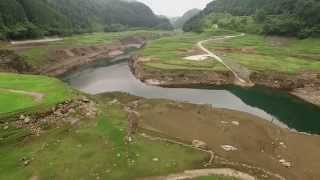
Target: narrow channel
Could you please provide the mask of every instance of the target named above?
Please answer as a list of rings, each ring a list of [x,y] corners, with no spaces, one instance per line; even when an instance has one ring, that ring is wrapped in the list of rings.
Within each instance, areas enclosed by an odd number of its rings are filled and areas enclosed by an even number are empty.
[[[127,60],[130,56],[126,55],[110,60],[99,60],[92,64],[83,66],[74,71],[65,74],[62,78],[73,87],[86,93],[93,94],[97,94],[107,92],[113,92],[117,91],[129,93],[133,95],[149,98],[160,98],[188,102],[196,104],[209,104],[214,107],[230,109],[249,113],[270,121],[275,124],[281,127],[288,128],[301,132],[320,134],[320,108],[292,96],[284,92],[258,86],[251,88],[242,88],[237,86],[215,87],[185,88],[166,88],[146,85],[134,77],[129,68]]]

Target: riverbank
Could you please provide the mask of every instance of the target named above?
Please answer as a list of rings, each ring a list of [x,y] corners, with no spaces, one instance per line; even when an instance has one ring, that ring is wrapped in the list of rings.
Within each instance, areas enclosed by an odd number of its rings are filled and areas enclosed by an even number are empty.
[[[72,99],[65,99],[70,96],[62,96],[58,105],[50,107],[38,114],[33,112],[14,113],[0,122],[0,137],[1,153],[6,154],[0,162],[0,179],[18,178],[23,179],[43,179],[50,178],[63,179],[67,177],[81,177],[85,179],[108,179],[165,178],[169,175],[189,170],[203,168],[213,168],[208,175],[214,176],[219,169],[215,168],[231,168],[233,172],[243,172],[259,179],[284,179],[297,180],[304,179],[317,180],[320,176],[318,170],[320,160],[317,153],[320,146],[319,135],[310,135],[294,132],[284,129],[253,115],[243,112],[214,107],[207,105],[198,105],[160,99],[147,99],[120,93],[106,93],[92,96],[74,93]],[[205,85],[210,84],[215,85],[234,84],[234,75],[223,67],[213,61],[201,62],[194,62],[178,70],[174,69],[166,70],[146,65],[153,58],[141,58],[137,56],[130,59],[130,67],[132,72],[146,83],[164,86]],[[85,55],[81,57],[81,48],[74,47],[79,53],[69,67],[77,67],[83,62],[94,64],[96,56],[92,55],[93,50],[84,49]],[[112,84],[102,82],[94,78],[93,83],[112,87]],[[28,86],[17,82],[14,87],[20,90]],[[32,85],[26,92],[37,92],[36,85]],[[56,90],[49,83],[45,90],[51,92]],[[27,94],[17,94],[23,95],[34,104],[35,100]],[[50,98],[55,96],[47,93],[44,98]],[[21,80],[27,84],[30,81],[24,78]],[[146,71],[147,76],[139,73]],[[66,72],[73,68],[65,68]],[[119,76],[115,84],[119,84]],[[16,92],[10,92],[15,97]],[[57,71],[59,75],[63,71]],[[190,62],[181,61],[186,64]],[[67,59],[71,57],[67,54]]]
[[[37,42],[29,41],[32,43],[24,44],[8,44],[1,48],[0,55],[1,58],[0,63],[0,71],[5,72],[25,73],[34,74],[42,74],[56,77],[61,75],[82,65],[92,63],[98,59],[107,59],[119,56],[133,49],[138,49],[143,47],[147,41],[170,35],[170,32],[158,31],[153,32],[149,31],[128,31],[130,32],[114,33],[98,33],[75,36],[65,38],[59,41],[49,41],[51,42],[43,41]]]
[[[132,132],[141,133],[145,133],[152,137],[162,137],[153,139],[160,141],[167,138],[172,143],[182,143],[196,146],[198,143],[201,148],[213,151],[215,156],[212,165],[205,168],[216,167],[227,167],[241,170],[255,176],[257,179],[280,179],[281,175],[284,179],[297,180],[304,179],[317,180],[320,176],[317,169],[320,161],[316,160],[318,148],[320,148],[319,140],[320,136],[300,134],[278,127],[271,123],[249,114],[237,111],[216,108],[206,105],[197,105],[166,100],[154,99],[147,99],[115,93],[110,95],[130,110],[131,114],[129,121],[133,128]],[[105,95],[98,95],[99,98]],[[308,153],[304,152],[308,149]]]
[[[207,37],[204,35],[190,35],[177,36],[170,39],[166,38],[153,42],[144,49],[139,57],[134,58],[130,64],[132,71],[138,79],[146,83],[162,86],[169,87],[197,85],[214,85],[218,86],[234,84],[239,86],[239,78],[244,79],[252,84],[261,85],[268,87],[285,91],[310,103],[320,106],[320,73],[318,53],[317,49],[310,45],[317,44],[315,40],[301,42],[297,40],[285,40],[289,48],[284,48],[283,39],[258,37],[250,35],[240,36],[226,36],[234,38],[217,38],[214,40],[207,41],[205,45],[209,50],[217,54],[220,60],[227,64],[232,71],[226,68],[220,67],[215,59],[206,59],[194,61],[186,59],[185,57],[195,57],[195,55],[203,53],[196,45],[197,41]],[[303,49],[301,44],[308,44],[309,49]],[[166,50],[167,54],[161,52]],[[305,54],[309,51],[310,55]]]
[[[227,71],[213,71],[191,70],[166,70],[146,67],[144,63],[146,62],[143,57],[139,57],[135,56],[130,61],[130,66],[131,70],[136,77],[146,84],[167,87],[179,87],[202,86],[215,86],[234,85],[238,85],[232,73]],[[278,73],[251,73],[250,80],[256,85],[260,85],[271,88],[285,91],[307,102],[320,106],[320,74],[315,72],[304,72],[296,75],[287,75]]]

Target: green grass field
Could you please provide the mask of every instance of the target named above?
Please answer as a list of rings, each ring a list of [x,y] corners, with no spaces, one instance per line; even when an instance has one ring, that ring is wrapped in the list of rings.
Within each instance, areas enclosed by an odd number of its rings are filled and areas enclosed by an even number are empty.
[[[142,136],[136,135],[133,142],[129,144],[124,143],[124,137],[126,133],[127,121],[127,116],[120,106],[116,104],[111,105],[107,103],[113,99],[103,98],[99,97],[100,104],[99,107],[102,112],[96,119],[82,119],[77,126],[64,125],[59,128],[53,128],[48,130],[39,137],[30,137],[22,138],[28,134],[28,131],[23,129],[16,129],[11,127],[7,130],[0,129],[0,179],[13,180],[19,179],[23,180],[27,180],[33,177],[40,179],[109,179],[115,180],[134,179],[138,177],[144,177],[162,175],[181,171],[198,167],[207,155],[194,150],[182,147],[177,145],[148,140]],[[28,166],[23,166],[23,158],[31,160]],[[152,160],[155,158],[159,159],[156,161]]]
[[[9,113],[17,112],[35,108],[44,107],[49,107],[53,105],[63,101],[66,99],[71,97],[73,93],[72,90],[59,80],[52,78],[42,76],[28,75],[23,75],[8,73],[0,73],[0,117],[5,115]],[[9,90],[18,90],[28,92],[33,92],[43,94],[43,98],[40,102],[36,101],[34,97],[22,93],[12,92]]]
[[[283,73],[294,74],[303,71],[320,71],[320,39],[306,39],[302,40],[291,38],[267,37],[255,35],[244,35],[246,36],[229,39],[221,41],[216,41],[208,42],[205,46],[218,54],[224,59],[241,65],[253,71],[265,72],[273,71]],[[144,63],[145,67],[150,68],[164,70],[192,70],[215,71],[226,71],[227,69],[222,65],[212,59],[201,61],[196,61],[184,60],[183,58],[190,55],[190,50],[194,49],[193,55],[202,54],[203,52],[197,51],[196,43],[201,40],[209,39],[215,36],[220,36],[234,34],[234,32],[226,31],[219,31],[215,32],[198,34],[188,33],[179,34],[175,36],[166,38],[162,38],[147,45],[145,49],[141,53],[143,56],[153,60]]]
[[[186,60],[183,58],[191,55],[189,51],[193,49],[196,50],[196,42],[207,39],[214,36],[220,36],[227,33],[229,34],[233,32],[218,31],[214,33],[201,34],[189,33],[178,34],[178,35],[172,37],[162,38],[158,40],[152,42],[147,45],[145,49],[141,52],[142,56],[152,59],[153,60],[143,64],[148,68],[154,68],[164,70],[193,70],[216,71],[226,71],[227,69],[222,65],[216,61],[210,59],[203,61],[194,61]]]
[[[277,72],[294,74],[300,71],[320,71],[320,39],[308,39],[300,40],[292,38],[267,37],[255,35],[246,35],[246,36],[230,39],[218,42],[210,42],[205,45],[215,52],[223,54],[223,58],[236,62],[254,71],[275,71]]]

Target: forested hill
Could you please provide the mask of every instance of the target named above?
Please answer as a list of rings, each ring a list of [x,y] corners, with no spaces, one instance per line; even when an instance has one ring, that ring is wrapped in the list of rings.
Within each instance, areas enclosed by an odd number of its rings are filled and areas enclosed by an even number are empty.
[[[177,29],[182,29],[182,28],[185,23],[186,22],[193,17],[198,14],[201,10],[197,9],[192,9],[188,11],[181,17],[180,17],[173,22],[174,27]]]
[[[19,39],[40,37],[46,35],[64,35],[76,33],[91,32],[105,29],[107,31],[117,31],[132,27],[138,27],[164,29],[171,29],[172,27],[168,19],[156,16],[148,6],[138,2],[131,2],[119,0],[0,0],[0,39]]]
[[[206,8],[201,13],[190,20],[185,24],[184,29],[186,31],[197,31],[199,32],[209,30],[218,26],[223,28],[247,32],[269,34],[275,35],[296,36],[300,37],[319,36],[320,34],[320,0],[215,0],[208,4]]]

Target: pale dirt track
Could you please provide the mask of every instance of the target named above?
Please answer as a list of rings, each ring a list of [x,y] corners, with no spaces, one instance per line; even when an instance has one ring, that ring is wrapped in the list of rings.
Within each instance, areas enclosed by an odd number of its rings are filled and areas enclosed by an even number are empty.
[[[198,47],[207,54],[208,57],[212,57],[213,58],[222,64],[233,73],[235,77],[238,82],[238,84],[246,86],[251,86],[253,85],[252,82],[251,82],[240,77],[240,75],[227,63],[221,58],[217,55],[212,52],[206,48],[205,48],[203,44],[212,41],[222,40],[239,37],[246,35],[243,33],[239,35],[230,36],[226,36],[209,39],[200,41],[197,44]]]
[[[0,90],[9,92],[14,93],[21,94],[25,95],[30,96],[37,102],[41,102],[43,100],[44,94],[36,92],[26,91],[20,90],[8,89],[4,89],[0,88]]]

